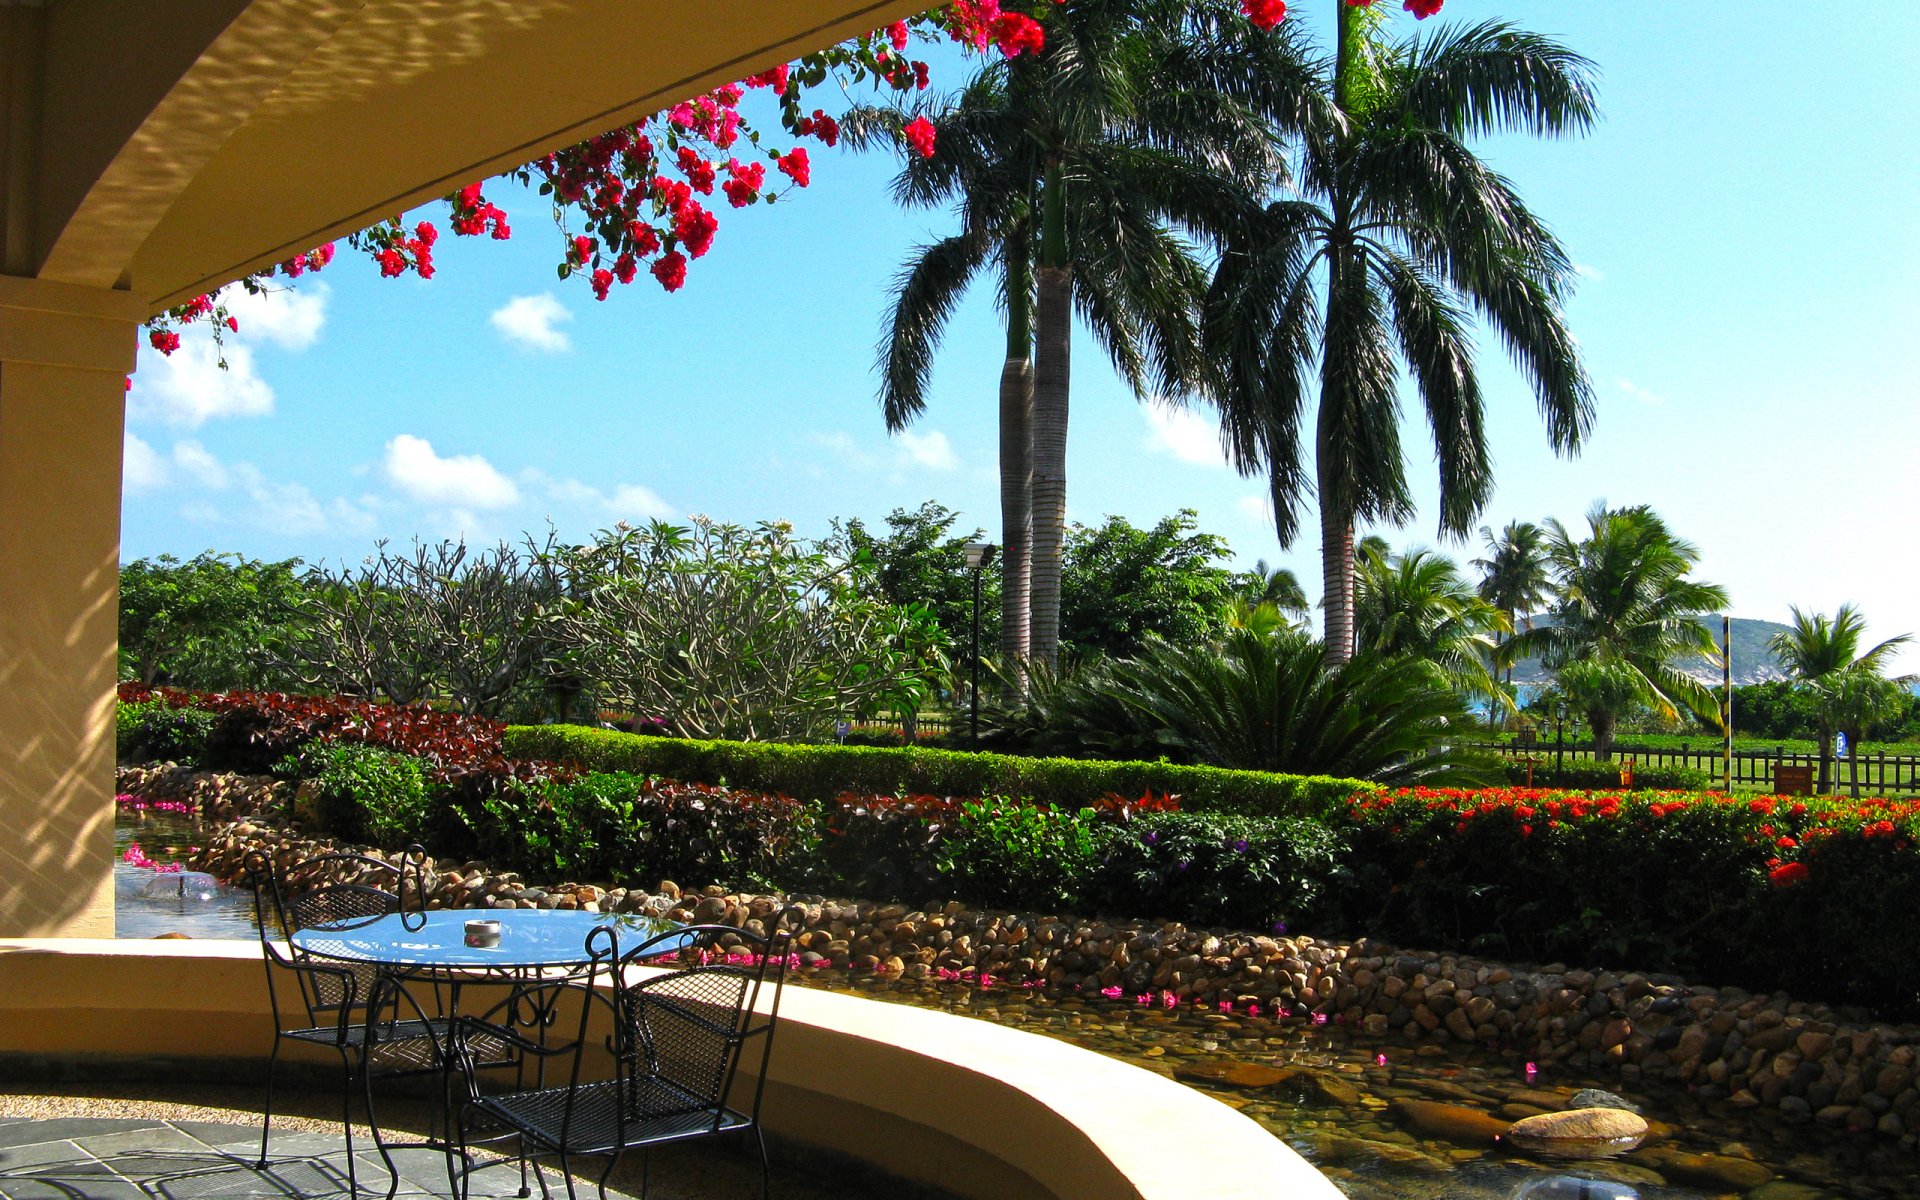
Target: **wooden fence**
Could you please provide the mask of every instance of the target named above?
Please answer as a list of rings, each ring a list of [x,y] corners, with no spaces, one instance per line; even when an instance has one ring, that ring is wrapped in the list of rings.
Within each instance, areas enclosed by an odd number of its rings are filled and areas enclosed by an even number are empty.
[[[1712,742],[1698,746],[1652,747],[1616,742],[1613,752],[1615,762],[1624,765],[1626,759],[1633,759],[1637,770],[1656,768],[1690,768],[1704,772],[1710,785],[1719,786],[1725,769],[1722,746]],[[1859,786],[1863,795],[1920,792],[1920,755],[1895,755],[1878,752],[1858,755]],[[1732,758],[1732,781],[1735,786],[1773,787],[1776,766],[1809,768],[1817,781],[1819,762],[1817,754],[1790,752],[1783,748],[1734,751]],[[1517,759],[1531,759],[1541,767],[1551,769],[1558,749],[1553,741],[1544,739],[1528,746],[1507,742],[1478,744],[1474,747]],[[1851,780],[1847,758],[1829,759],[1829,788],[1835,792],[1848,792]],[[1566,759],[1589,761],[1593,758],[1591,743],[1568,743],[1564,749]]]

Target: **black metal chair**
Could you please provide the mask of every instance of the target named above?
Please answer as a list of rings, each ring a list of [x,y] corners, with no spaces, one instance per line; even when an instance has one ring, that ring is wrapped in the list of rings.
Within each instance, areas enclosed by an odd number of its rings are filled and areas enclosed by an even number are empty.
[[[334,1049],[342,1062],[342,1112],[350,1189],[356,1192],[352,1100],[355,1083],[361,1087],[368,1122],[392,1177],[388,1197],[395,1195],[399,1181],[373,1113],[372,1083],[375,1078],[443,1073],[451,1022],[424,1009],[416,998],[373,964],[326,961],[305,953],[290,942],[295,931],[314,928],[351,929],[392,914],[424,917],[424,849],[414,845],[395,864],[367,855],[341,852],[322,855],[276,871],[269,856],[258,851],[247,856],[275,1026],[275,1038],[269,1062],[259,1168],[266,1168],[276,1066],[283,1042],[290,1040]]]
[[[567,1082],[482,1095],[475,1086],[459,1120],[462,1153],[477,1122],[518,1134],[521,1162],[541,1156],[556,1156],[570,1200],[576,1200],[570,1160],[579,1156],[609,1156],[597,1184],[603,1200],[608,1181],[625,1150],[730,1133],[753,1132],[761,1161],[764,1200],[771,1177],[759,1114],[789,953],[789,934],[778,923],[767,935],[723,925],[689,926],[658,934],[622,954],[613,928],[597,927],[587,946],[592,963],[584,976],[547,986],[572,988],[579,997],[579,1035],[564,1044],[542,1045],[518,1035],[509,1023],[462,1017],[457,1024],[456,1043],[507,1041],[530,1058],[557,1059],[566,1066]],[[595,1016],[611,1021],[612,1033],[597,1040],[611,1051],[610,1078],[591,1078],[592,1023]],[[758,1068],[750,1099],[733,1096],[742,1061],[757,1048]],[[610,974],[610,989],[593,986],[600,973]],[[462,1052],[462,1066],[470,1070],[479,1061]],[[641,1198],[646,1194],[646,1168],[643,1164]]]

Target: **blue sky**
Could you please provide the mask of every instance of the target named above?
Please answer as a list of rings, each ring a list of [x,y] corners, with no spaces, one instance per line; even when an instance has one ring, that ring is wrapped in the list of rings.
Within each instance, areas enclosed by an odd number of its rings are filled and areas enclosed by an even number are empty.
[[[555,279],[560,243],[537,196],[489,188],[513,219],[512,241],[442,238],[435,280],[386,280],[347,250],[319,279],[243,307],[224,373],[195,339],[169,360],[144,348],[130,397],[123,557],[229,549],[260,557],[358,560],[378,538],[510,537],[554,523],[568,537],[617,521],[703,513],[726,520],[791,519],[805,532],[937,498],[997,536],[995,389],[1005,340],[987,288],[970,297],[948,330],[927,414],[907,435],[888,437],[876,407],[872,352],[892,275],[914,245],[949,230],[947,213],[903,213],[886,198],[894,160],[814,148],[813,185],[792,202],[723,213],[719,238],[679,294],[665,295],[646,277],[597,304],[582,282]],[[1594,500],[1651,504],[1704,551],[1701,576],[1729,587],[1736,615],[1784,620],[1789,609],[1861,604],[1877,636],[1920,629],[1920,555],[1911,536],[1920,478],[1907,459],[1920,443],[1920,92],[1920,8],[1876,0],[1834,10],[1770,0],[1734,5],[1450,0],[1439,22],[1510,18],[1562,40],[1600,65],[1603,124],[1581,141],[1486,140],[1480,147],[1559,231],[1584,277],[1569,312],[1598,391],[1597,432],[1579,459],[1555,459],[1526,389],[1491,339],[1481,349],[1500,487],[1483,520],[1578,518]],[[1259,557],[1293,566],[1312,592],[1319,578],[1316,544],[1277,547],[1257,483],[1225,468],[1208,417],[1137,403],[1084,338],[1075,340],[1069,516],[1087,522],[1115,512],[1141,524],[1188,506],[1248,564]],[[1419,521],[1387,537],[1471,558],[1477,547],[1436,541],[1430,447],[1414,423],[1407,445],[1424,504]],[[1335,0],[1294,5],[1294,17],[1324,36]],[[964,66],[936,55],[936,84],[959,82]]]

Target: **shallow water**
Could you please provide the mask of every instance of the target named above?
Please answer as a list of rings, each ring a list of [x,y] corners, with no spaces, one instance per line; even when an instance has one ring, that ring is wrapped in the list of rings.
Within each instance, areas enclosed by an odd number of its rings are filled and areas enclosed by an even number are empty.
[[[1642,1200],[1686,1200],[1744,1194],[1755,1200],[1814,1200],[1818,1197],[1876,1198],[1920,1195],[1920,1161],[1890,1140],[1700,1101],[1681,1086],[1569,1074],[1550,1065],[1529,1078],[1524,1056],[1461,1046],[1348,1037],[1343,1029],[1296,1019],[1273,1021],[1188,1008],[1170,1010],[1102,997],[1050,997],[1030,991],[830,973],[804,979],[805,985],[960,1013],[1056,1038],[1181,1079],[1245,1113],[1285,1140],[1356,1200],[1610,1200],[1637,1195]],[[1611,1160],[1583,1162],[1519,1157],[1467,1139],[1452,1141],[1410,1126],[1389,1108],[1395,1100],[1432,1101],[1510,1119],[1553,1107],[1542,1101],[1591,1087],[1614,1092],[1641,1108],[1649,1121],[1672,1127],[1668,1137]],[[1291,1081],[1276,1086],[1242,1087],[1193,1077],[1239,1064],[1297,1069]],[[1248,1071],[1256,1083],[1278,1073]]]
[[[250,890],[215,884],[210,887],[190,887],[186,895],[171,885],[178,876],[130,864],[123,859],[129,845],[137,842],[149,859],[167,865],[184,857],[185,847],[195,844],[196,822],[167,814],[121,814],[115,824],[115,938],[150,938],[175,932],[194,938],[254,938],[253,900]]]

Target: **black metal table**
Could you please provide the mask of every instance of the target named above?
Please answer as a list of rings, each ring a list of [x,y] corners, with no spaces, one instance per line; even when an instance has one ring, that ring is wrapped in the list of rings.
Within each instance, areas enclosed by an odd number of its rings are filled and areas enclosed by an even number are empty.
[[[643,915],[531,909],[464,909],[390,914],[342,927],[312,926],[291,934],[295,950],[318,958],[376,966],[386,987],[400,988],[409,982],[428,983],[441,990],[449,1037],[442,1049],[444,1114],[450,1131],[466,1095],[457,1089],[455,1033],[463,984],[512,985],[586,967],[592,957],[587,945],[591,931],[607,925],[635,943],[675,928],[678,923]],[[374,1139],[391,1173],[394,1169],[390,1148],[423,1146],[442,1150],[448,1157],[449,1179],[457,1192],[456,1146],[452,1137],[419,1143],[388,1143],[382,1138],[377,1123],[371,1123]],[[500,923],[499,943],[483,947],[466,945],[466,922],[479,918]]]

